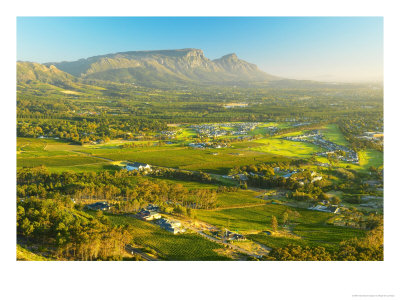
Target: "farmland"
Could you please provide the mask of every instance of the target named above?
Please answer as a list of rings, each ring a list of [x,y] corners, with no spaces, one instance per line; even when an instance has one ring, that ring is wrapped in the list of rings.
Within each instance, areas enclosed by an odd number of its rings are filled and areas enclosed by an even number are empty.
[[[213,112],[205,120],[198,111],[185,111],[180,104],[172,102],[134,102],[142,111],[155,110],[151,121],[130,119],[128,113],[117,109],[112,101],[100,106],[98,99],[90,97],[86,100],[98,110],[109,115],[107,123],[94,123],[98,115],[91,107],[82,106],[72,120],[91,119],[67,125],[46,125],[40,134],[32,134],[41,123],[35,121],[35,127],[30,127],[30,119],[21,122],[17,142],[17,166],[21,180],[17,190],[19,197],[35,202],[52,197],[62,199],[60,211],[69,211],[72,204],[74,214],[87,212],[87,204],[105,201],[110,205],[105,213],[89,212],[105,238],[122,231],[130,239],[123,242],[146,254],[139,259],[152,258],[162,260],[227,260],[268,259],[269,252],[295,245],[303,247],[322,247],[330,253],[335,253],[345,241],[362,240],[382,215],[382,182],[383,154],[377,146],[380,141],[355,147],[364,140],[349,139],[348,132],[342,132],[337,120],[331,122],[318,118],[302,122],[287,118],[272,121],[255,115],[241,121],[241,110],[268,109],[260,104],[229,108],[231,122],[217,121],[225,113]],[[317,132],[330,142],[356,149],[360,164],[320,155],[327,149],[315,144],[311,138],[300,141],[286,138],[306,135]],[[135,216],[149,205],[156,205],[164,218],[179,219],[186,228],[186,232],[174,234],[162,228],[153,221],[140,220]],[[128,163],[148,164],[152,171],[130,172],[124,170]],[[35,254],[21,248],[17,251],[20,259],[55,259]],[[318,205],[340,207],[339,214],[308,209]],[[84,97],[89,95],[82,89],[74,93],[56,90],[55,95],[63,94],[69,97]],[[136,256],[120,248],[111,259],[130,259]],[[221,234],[226,230],[243,237],[246,241],[229,240]],[[158,93],[148,94],[144,90],[137,97],[160,97]],[[212,108],[214,104],[205,101],[205,106]],[[92,92],[97,95],[104,92],[100,89]],[[369,131],[370,126],[358,131]],[[342,221],[334,223],[335,216]],[[171,104],[177,111],[169,110]],[[104,253],[101,259],[109,259]],[[167,93],[162,97],[173,97]],[[164,118],[175,121],[164,122]],[[47,127],[53,133],[46,133]]]
[[[295,209],[291,208],[290,209],[298,212],[299,216],[294,219],[292,224],[287,228],[282,228],[283,235],[275,235],[269,236],[263,232],[272,230],[270,226],[272,216],[276,216],[280,220],[282,215],[288,208],[283,205],[269,204],[262,206],[219,210],[217,211],[198,211],[196,212],[199,219],[219,227],[225,227],[231,230],[247,233],[249,238],[271,247],[279,247],[290,244],[309,245],[315,246],[320,245],[330,248],[335,248],[340,241],[357,237],[361,237],[365,234],[363,230],[344,228],[325,224],[331,216],[323,212],[316,212],[299,208]]]
[[[113,223],[119,225],[123,225],[130,224],[133,228],[133,243],[140,245],[143,247],[153,249],[162,258],[166,260],[229,260],[229,258],[218,254],[215,250],[217,249],[221,249],[221,246],[204,239],[193,233],[190,233],[182,235],[174,235],[162,229],[158,226],[147,222],[138,220],[134,217],[118,216],[111,215],[110,218]]]
[[[276,155],[280,155],[288,157],[303,158],[307,158],[311,157],[312,153],[319,152],[321,151],[321,148],[313,145],[309,143],[301,142],[294,142],[276,138],[265,138],[267,139],[262,139],[255,141],[261,145],[250,148],[254,151],[258,151],[272,154]]]

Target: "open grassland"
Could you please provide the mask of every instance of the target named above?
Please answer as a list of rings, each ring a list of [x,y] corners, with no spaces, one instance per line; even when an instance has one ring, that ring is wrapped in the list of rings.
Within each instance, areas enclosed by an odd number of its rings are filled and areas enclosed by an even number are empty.
[[[193,138],[197,136],[197,134],[194,129],[190,128],[186,127],[179,127],[180,133],[176,135],[176,138],[180,140],[185,140]]]
[[[318,152],[323,150],[321,148],[310,143],[290,141],[278,138],[267,138],[263,139],[260,139],[253,142],[259,144],[259,146],[252,146],[250,150],[256,151],[263,152],[271,154],[280,155],[289,157],[300,158],[307,158],[311,157],[313,153]]]
[[[322,135],[328,140],[337,144],[345,146],[348,146],[348,142],[344,137],[337,124],[330,124],[325,126],[321,129],[321,131]]]
[[[127,224],[132,225],[133,243],[140,246],[150,248],[154,250],[165,260],[231,260],[227,257],[219,254],[214,250],[222,249],[222,246],[207,240],[194,233],[188,233],[175,235],[170,233],[156,225],[149,222],[139,220],[133,217],[125,216],[120,216],[110,215],[109,217],[114,224],[121,225]]]
[[[221,208],[222,207],[227,207],[236,206],[247,205],[265,203],[265,200],[259,199],[261,198],[256,198],[260,193],[248,190],[240,190],[236,192],[233,192],[219,193],[217,197],[217,207]]]
[[[383,152],[382,152],[375,150],[365,150],[359,152],[360,166],[364,168],[365,169],[367,169],[372,166],[375,167],[381,167],[383,164]]]
[[[197,210],[196,213],[198,219],[222,228],[224,227],[244,233],[250,233],[249,237],[269,247],[277,247],[292,243],[313,246],[320,245],[329,248],[335,248],[341,240],[364,236],[363,230],[326,225],[327,220],[333,216],[329,213],[319,212],[297,208],[299,209],[290,208],[293,211],[297,211],[301,216],[292,219],[288,228],[280,228],[279,230],[285,233],[283,236],[279,234],[269,236],[262,232],[267,230],[271,231],[271,220],[272,216],[276,216],[281,226],[282,215],[289,208],[284,205],[266,204],[268,205],[253,207],[229,209],[214,211]]]

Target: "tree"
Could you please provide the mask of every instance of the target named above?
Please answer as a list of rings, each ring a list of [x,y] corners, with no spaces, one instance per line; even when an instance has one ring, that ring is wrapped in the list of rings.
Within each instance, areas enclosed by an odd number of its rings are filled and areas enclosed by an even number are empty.
[[[282,219],[282,223],[286,225],[286,224],[288,221],[289,216],[287,211],[286,210],[283,214]]]
[[[271,223],[271,225],[272,231],[276,232],[278,228],[278,222],[276,217],[274,216],[272,216]]]
[[[333,196],[331,200],[331,203],[335,205],[336,205],[340,204],[341,201],[339,197],[337,196]]]

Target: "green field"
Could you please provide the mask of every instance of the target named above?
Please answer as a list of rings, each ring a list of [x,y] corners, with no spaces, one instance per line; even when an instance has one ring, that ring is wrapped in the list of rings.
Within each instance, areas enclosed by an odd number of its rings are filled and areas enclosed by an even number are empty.
[[[365,151],[361,151],[357,154],[359,154],[360,166],[366,169],[372,166],[375,167],[381,167],[383,164],[383,152],[382,152],[375,150],[363,150]]]
[[[265,200],[260,199],[255,197],[261,193],[251,191],[249,190],[240,190],[236,192],[233,192],[219,193],[217,197],[217,207],[227,207],[245,205],[257,204],[261,203],[265,203]]]
[[[298,142],[286,140],[278,138],[267,138],[263,139],[260,139],[253,142],[260,144],[259,146],[253,146],[250,150],[263,152],[276,155],[280,155],[295,158],[307,158],[311,157],[313,153],[318,152],[322,150],[321,148],[310,143],[302,142]]]
[[[74,171],[76,172],[110,170],[117,170],[119,168],[110,164],[103,159],[91,157],[86,154],[78,152],[85,149],[84,147],[77,145],[73,145],[62,140],[46,139],[22,138],[17,138],[17,168],[30,167],[45,166],[52,172]]]
[[[285,161],[296,158],[310,158],[313,153],[323,150],[311,143],[287,141],[275,136],[246,142],[237,142],[232,144],[232,148],[218,149],[194,149],[180,146],[176,144],[160,146],[147,146],[148,142],[134,142],[145,146],[138,148],[122,148],[118,146],[128,141],[115,140],[103,145],[89,145],[81,146],[68,143],[62,140],[49,139],[17,138],[17,167],[32,167],[45,165],[55,172],[68,171],[90,171],[113,170],[119,169],[102,159],[89,156],[92,155],[118,161],[135,161],[147,163],[152,165],[199,171],[215,174],[227,174],[232,167],[274,161]],[[344,163],[338,163],[342,167],[349,165],[352,169],[365,171],[371,166],[380,167],[383,163],[383,153],[375,150],[360,151],[360,165],[356,165]],[[347,143],[336,124],[326,125],[322,131],[325,137],[340,145]],[[187,138],[193,134],[193,130],[185,127],[182,134]],[[302,133],[302,131],[288,133],[283,136],[297,135]],[[259,128],[261,129],[268,125],[277,125],[274,123],[267,123]],[[319,161],[326,162],[326,159],[318,157]],[[212,153],[219,153],[213,156]]]
[[[194,233],[174,234],[170,233],[156,225],[149,222],[139,220],[133,217],[125,216],[118,216],[110,215],[109,217],[114,224],[121,225],[130,224],[133,228],[133,241],[136,245],[153,249],[165,260],[230,260],[230,258],[218,254],[215,250],[218,249],[222,249],[222,246],[207,240]]]
[[[120,161],[120,160],[135,161],[146,163],[156,166],[161,166],[165,167],[178,168],[185,170],[196,170],[210,173],[221,174],[227,174],[228,170],[236,166],[272,161],[283,161],[288,159],[277,154],[269,154],[246,150],[230,149],[207,149],[203,150],[180,147],[163,146],[161,147],[147,147],[139,149],[115,149],[111,150],[101,149],[86,149],[85,152],[90,153],[97,156]],[[213,151],[219,155],[212,155]],[[234,155],[239,153],[242,155]]]
[[[186,140],[194,137],[198,135],[197,134],[194,129],[186,127],[181,127],[179,128],[181,132],[175,136],[179,140]]]
[[[275,247],[292,243],[312,245],[319,245],[331,248],[336,247],[340,241],[355,237],[360,237],[364,235],[364,231],[362,230],[334,226],[325,224],[327,220],[333,216],[329,213],[319,212],[299,208],[297,209],[291,208],[289,209],[299,211],[300,217],[293,220],[290,228],[293,235],[285,237],[268,236],[264,233],[259,233],[271,229],[270,225],[272,216],[276,216],[280,223],[283,212],[289,207],[283,205],[269,204],[263,206],[244,208],[228,209],[216,211],[211,211],[197,210],[196,213],[198,219],[222,228],[224,227],[243,233],[250,233],[249,237],[254,238],[254,240],[261,242],[261,237],[265,246]]]
[[[100,163],[105,161],[98,158],[81,155],[63,155],[65,156],[44,157],[46,156],[38,157],[26,157],[17,159],[17,167],[35,167],[43,165],[49,167],[55,167],[78,166],[82,166],[91,164],[95,164]]]
[[[70,171],[78,173],[83,172],[90,172],[111,171],[115,171],[120,170],[120,167],[113,165],[109,163],[100,162],[100,163],[78,165],[76,165],[70,166],[72,165],[64,166],[50,166],[46,168],[51,172],[58,173],[66,172]]]
[[[337,144],[345,146],[348,146],[348,142],[347,141],[344,137],[338,126],[335,124],[330,124],[323,127],[323,129],[321,131],[322,134],[326,139],[331,141]]]

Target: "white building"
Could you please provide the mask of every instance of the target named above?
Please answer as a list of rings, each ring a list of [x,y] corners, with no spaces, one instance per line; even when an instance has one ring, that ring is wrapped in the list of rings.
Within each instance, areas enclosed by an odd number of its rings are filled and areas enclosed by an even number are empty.
[[[125,168],[127,169],[125,170],[131,171],[135,170],[140,171],[151,171],[151,166],[147,164],[136,162],[132,163],[128,163]]]

